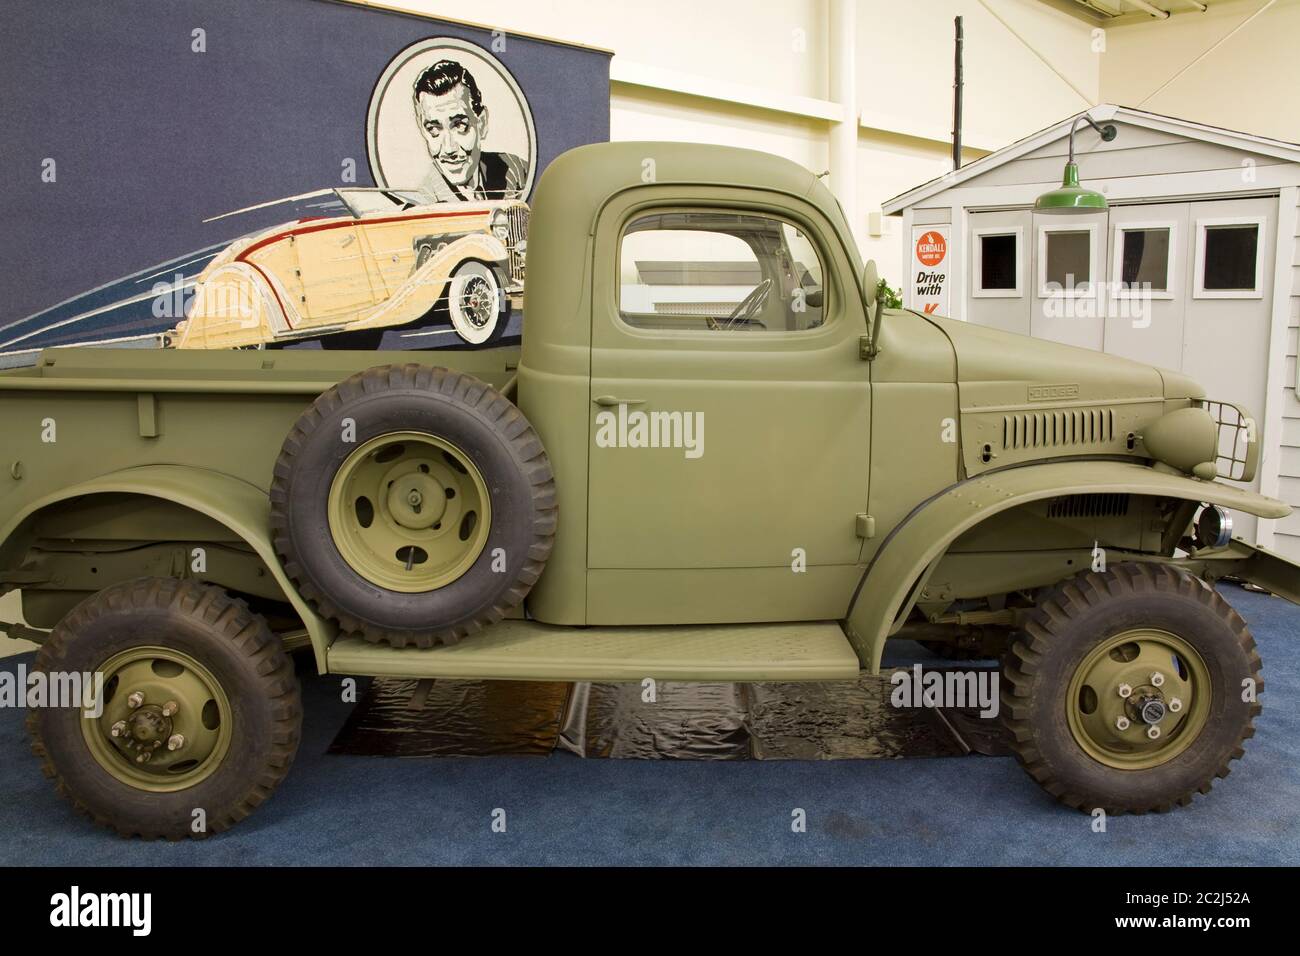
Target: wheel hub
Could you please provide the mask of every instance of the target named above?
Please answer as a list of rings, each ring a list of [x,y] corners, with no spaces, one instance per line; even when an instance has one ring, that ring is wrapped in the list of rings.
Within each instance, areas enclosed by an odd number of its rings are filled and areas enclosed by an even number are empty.
[[[150,704],[139,708],[126,720],[127,734],[120,738],[126,746],[134,745],[154,747],[160,746],[162,742],[172,735],[172,722],[169,717],[164,716],[161,705]]]
[[[1149,696],[1141,699],[1137,711],[1138,719],[1149,725],[1159,724],[1167,714],[1167,708],[1162,696]]]
[[[430,528],[440,520],[446,512],[448,500],[445,488],[435,477],[418,471],[413,471],[392,482],[388,495],[388,509],[397,523],[403,527],[416,530]]]
[[[485,280],[475,276],[467,282],[462,300],[467,318],[476,328],[482,328],[491,319],[496,306],[495,296]]]
[[[327,506],[330,535],[339,553],[353,571],[372,584],[400,593],[420,593],[440,588],[458,579],[478,559],[486,542],[491,520],[491,503],[487,484],[471,457],[446,440],[425,432],[396,432],[369,439],[349,455],[339,467],[331,484]]]
[[[1168,761],[1188,747],[1206,722],[1210,692],[1208,671],[1199,654],[1180,636],[1152,629],[1135,629],[1109,637],[1085,656],[1076,669],[1066,695],[1067,720],[1072,734],[1082,750],[1103,764],[1120,769],[1146,769]]]
[[[82,732],[90,751],[100,766],[114,777],[138,789],[159,792],[181,790],[206,778],[219,766],[230,744],[230,703],[216,678],[193,657],[173,648],[139,647],[115,655],[98,668],[104,675],[104,702],[100,717],[82,716]]]

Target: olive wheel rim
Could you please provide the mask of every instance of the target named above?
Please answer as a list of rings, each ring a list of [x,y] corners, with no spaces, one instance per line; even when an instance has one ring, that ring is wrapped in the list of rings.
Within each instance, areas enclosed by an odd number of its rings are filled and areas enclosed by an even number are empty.
[[[81,731],[94,761],[116,780],[133,788],[153,792],[174,792],[197,785],[217,771],[229,751],[232,737],[232,707],[224,689],[209,669],[184,651],[157,646],[138,646],[116,654],[96,669],[103,675],[102,712],[97,718],[81,713]]]
[[[470,457],[453,443],[427,433],[406,431],[374,437],[353,451],[339,467],[331,483],[327,511],[330,534],[337,551],[352,570],[373,585],[401,593],[420,593],[435,590],[456,581],[479,559],[491,530],[491,502],[486,481]]]
[[[1125,630],[1101,642],[1075,668],[1066,697],[1067,724],[1075,741],[1092,759],[1118,770],[1144,770],[1164,764],[1181,754],[1197,739],[1207,722],[1213,691],[1208,668],[1201,656],[1183,637],[1153,627]]]

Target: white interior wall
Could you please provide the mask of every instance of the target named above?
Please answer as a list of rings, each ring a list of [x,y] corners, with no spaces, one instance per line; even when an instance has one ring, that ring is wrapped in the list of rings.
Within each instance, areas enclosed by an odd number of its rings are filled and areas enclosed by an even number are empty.
[[[483,0],[471,8],[450,0],[386,0],[373,4],[453,19],[466,19],[507,32],[527,33],[611,50],[611,138],[689,141],[742,146],[783,155],[817,172],[828,169],[830,128],[841,111],[828,97],[830,0],[666,0],[651,6],[620,0],[597,5],[581,0]],[[966,162],[1079,110],[1099,98],[1099,57],[1091,49],[1090,24],[1036,0],[937,0],[857,0],[858,207],[848,212],[864,257],[877,259],[881,274],[897,287],[903,280],[897,220],[884,219],[880,236],[869,235],[869,218],[883,200],[951,168],[953,16],[964,16],[966,39]],[[1067,79],[1062,79],[1029,49],[1026,42],[1042,52]],[[1013,34],[989,10],[1014,27]]]
[[[1126,17],[1123,23],[1106,29],[1107,50],[1101,64],[1101,100],[1203,123],[1300,143],[1300,110],[1293,98],[1300,85],[1300,57],[1296,56],[1296,43],[1300,38],[1300,0],[1213,0],[1204,14],[1179,3],[1164,4],[1175,12],[1168,20]]]

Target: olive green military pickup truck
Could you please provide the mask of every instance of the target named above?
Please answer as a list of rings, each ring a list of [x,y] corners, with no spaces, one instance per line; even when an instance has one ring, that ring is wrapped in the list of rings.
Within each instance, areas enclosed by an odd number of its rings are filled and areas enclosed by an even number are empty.
[[[564,680],[849,680],[878,671],[887,639],[912,638],[949,655],[1001,657],[1001,711],[1021,763],[1047,791],[1075,809],[1142,812],[1184,804],[1229,770],[1259,711],[1260,661],[1246,624],[1211,585],[1227,575],[1300,600],[1300,567],[1231,536],[1230,511],[1278,519],[1290,508],[1248,490],[1260,449],[1249,415],[1174,372],[880,304],[837,201],[807,169],[759,152],[682,144],[620,143],[582,147],[557,158],[539,182],[532,214],[522,347],[455,352],[49,350],[34,368],[0,373],[0,586],[20,590],[24,619],[4,629],[40,642],[36,672],[102,677],[102,691],[86,705],[32,709],[34,745],[63,794],[93,818],[124,833],[175,838],[220,831],[246,816],[286,775],[300,738],[301,698],[288,651],[308,647],[321,674]]]

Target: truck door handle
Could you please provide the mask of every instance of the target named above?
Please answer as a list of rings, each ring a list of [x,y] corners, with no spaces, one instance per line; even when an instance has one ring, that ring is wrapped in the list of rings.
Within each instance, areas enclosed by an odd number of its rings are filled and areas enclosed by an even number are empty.
[[[607,407],[620,405],[633,405],[644,404],[646,400],[638,399],[622,399],[614,396],[606,395],[598,396],[593,399],[594,403],[603,407]]]

